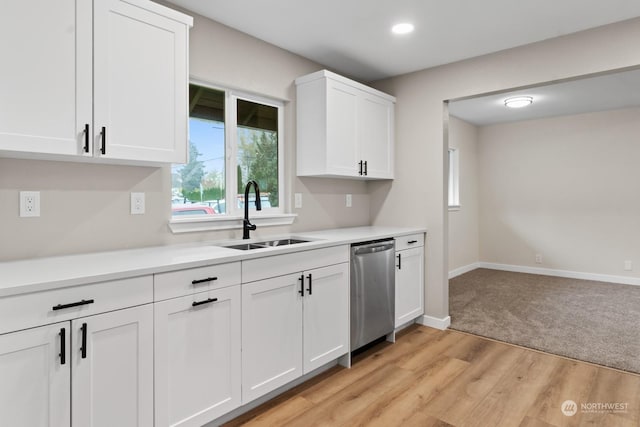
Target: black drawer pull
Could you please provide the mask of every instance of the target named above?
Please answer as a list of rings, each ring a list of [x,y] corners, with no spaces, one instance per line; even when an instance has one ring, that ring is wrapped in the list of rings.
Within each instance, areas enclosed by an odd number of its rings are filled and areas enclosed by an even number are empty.
[[[59,304],[51,308],[55,311],[58,310],[65,309],[79,306],[86,305],[94,303],[94,302],[93,298],[89,300],[80,300],[82,301],[66,304]]]
[[[87,355],[87,324],[83,322],[81,329],[82,340],[81,347],[81,356],[84,360],[85,359]]]
[[[103,126],[101,132],[101,148],[100,150],[102,155],[105,155],[106,153],[106,127]]]
[[[398,264],[397,266],[400,271],[401,269],[401,253],[398,253],[397,257],[398,259]]]
[[[368,161],[364,161],[364,175],[366,176],[368,175],[367,162]]]
[[[363,162],[362,159],[359,163],[359,175],[363,175]]]
[[[303,297],[304,297],[304,274],[302,274],[299,278],[298,280],[300,280],[300,288],[298,291],[299,294]]]
[[[192,280],[191,284],[192,283],[194,285],[198,284],[203,283],[214,281],[218,279],[217,277],[208,277],[208,278],[196,280]]]
[[[193,308],[194,307],[201,305],[210,303],[215,302],[219,299],[215,298],[209,298],[209,299],[201,301],[194,301],[192,304]]]
[[[308,282],[309,288],[308,286],[307,290],[310,296],[311,294],[312,296],[312,276],[311,272],[308,276],[307,274]]]
[[[411,240],[406,243],[410,244],[413,244],[419,242],[416,240]]]
[[[63,366],[66,362],[66,333],[65,328],[61,328],[59,333],[60,339],[60,354],[59,352],[60,362]]]
[[[90,129],[89,124],[85,124],[84,135],[84,152],[87,153],[89,152]]]

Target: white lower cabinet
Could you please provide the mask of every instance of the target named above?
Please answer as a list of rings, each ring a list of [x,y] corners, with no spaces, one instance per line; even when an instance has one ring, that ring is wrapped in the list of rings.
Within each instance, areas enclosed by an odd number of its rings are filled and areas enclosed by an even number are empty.
[[[153,307],[148,305],[106,313],[7,334],[0,336],[0,409],[2,423],[16,427],[49,426],[53,427],[74,426],[92,427],[109,426],[153,426]]]
[[[396,256],[395,291],[395,327],[398,327],[424,314],[424,247],[418,247],[397,251]]]
[[[239,285],[228,287],[171,299],[155,304],[155,426],[200,426],[238,407],[241,401],[240,382],[240,327],[241,323],[240,308],[241,298]]]
[[[71,414],[69,343],[69,322],[62,322],[51,325],[0,335],[0,424],[16,427],[48,426],[53,427],[70,426]]]
[[[242,284],[242,402],[246,403],[275,389],[347,353],[349,328],[348,309],[348,263],[334,265],[248,283]]]

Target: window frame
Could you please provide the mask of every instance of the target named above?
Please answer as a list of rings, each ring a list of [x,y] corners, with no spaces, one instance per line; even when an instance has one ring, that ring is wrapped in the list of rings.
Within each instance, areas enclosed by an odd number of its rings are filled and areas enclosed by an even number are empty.
[[[447,157],[448,164],[448,206],[449,210],[460,210],[460,190],[459,186],[460,182],[459,153],[459,148],[448,147],[448,159]]]
[[[251,210],[251,221],[258,226],[276,226],[292,224],[297,214],[288,213],[286,177],[285,175],[284,116],[285,101],[267,97],[202,81],[192,78],[189,83],[225,93],[225,213],[216,215],[187,215],[171,216],[169,227],[173,233],[178,233],[243,228],[244,208],[238,208],[235,202],[237,195],[237,155],[238,151],[237,124],[237,99],[262,104],[277,108],[278,128],[278,207],[263,208],[261,211]]]

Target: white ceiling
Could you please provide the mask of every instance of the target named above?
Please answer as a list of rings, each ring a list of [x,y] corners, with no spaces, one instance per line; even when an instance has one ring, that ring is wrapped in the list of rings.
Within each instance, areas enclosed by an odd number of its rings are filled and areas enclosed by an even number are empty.
[[[640,16],[640,0],[366,0],[325,0],[321,1],[281,0],[167,0],[175,4],[322,64],[338,72],[363,81],[372,81],[456,61]],[[414,33],[399,37],[390,33],[390,26],[401,21],[410,21],[417,27]]]
[[[542,86],[467,99],[449,102],[449,114],[479,126],[509,122],[583,113],[633,107],[640,107],[640,69],[618,73],[614,73]],[[529,106],[517,109],[508,108],[504,106],[504,101],[507,97],[520,96],[533,96],[534,102]]]

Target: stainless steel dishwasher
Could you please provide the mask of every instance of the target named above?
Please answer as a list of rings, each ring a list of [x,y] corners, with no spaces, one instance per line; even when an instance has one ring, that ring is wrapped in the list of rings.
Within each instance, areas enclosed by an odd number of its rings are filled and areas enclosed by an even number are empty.
[[[350,279],[351,297],[350,301],[351,311],[351,352],[377,339],[390,333],[394,330],[395,289],[395,241],[390,239],[353,244],[351,248],[351,264]]]

